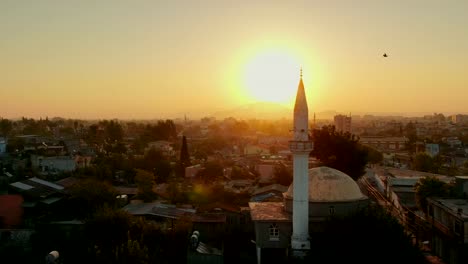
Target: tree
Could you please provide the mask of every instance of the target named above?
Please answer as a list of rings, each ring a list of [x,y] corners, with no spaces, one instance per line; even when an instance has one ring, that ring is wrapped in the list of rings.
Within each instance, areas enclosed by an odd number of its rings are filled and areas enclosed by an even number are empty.
[[[173,169],[170,163],[170,162],[165,159],[159,159],[155,164],[154,174],[155,174],[157,183],[166,183],[172,173]]]
[[[121,210],[113,210],[109,208],[104,208],[101,210],[95,213],[91,219],[86,222],[85,228],[85,232],[91,247],[93,249],[95,256],[96,263],[149,263],[149,258],[148,249],[141,240],[141,233],[133,240],[128,231],[133,227],[133,217],[126,212]]]
[[[425,153],[418,153],[414,158],[412,164],[413,171],[414,170],[420,171],[424,172],[439,173],[439,171],[442,166],[442,158],[438,155],[434,157],[432,157]]]
[[[105,207],[115,208],[117,206],[117,202],[116,197],[118,193],[111,185],[106,182],[101,181],[93,179],[87,179],[81,181],[72,187],[70,194],[71,194],[70,200],[74,206],[70,207],[73,208],[73,212],[77,214],[78,217],[85,217],[90,215],[102,208]]]
[[[365,147],[368,153],[368,162],[372,164],[377,164],[381,163],[383,159],[383,153],[375,149],[369,147]]]
[[[285,186],[289,186],[292,183],[293,179],[293,174],[291,170],[287,168],[284,164],[280,163],[280,164],[275,165],[274,170],[273,179],[275,183],[280,184]]]
[[[314,129],[313,131],[312,138],[314,142],[314,148],[310,155],[317,158],[324,166],[328,166],[341,171],[347,174],[355,180],[359,179],[365,173],[365,166],[368,160],[368,150],[358,143],[358,138],[349,133],[337,132],[334,126],[325,126],[321,129]]]
[[[180,154],[179,166],[178,173],[180,177],[184,177],[185,175],[185,168],[191,165],[189,153],[188,152],[187,141],[185,136],[183,136],[182,140],[182,144]]]
[[[154,180],[154,175],[151,173],[147,171],[139,169],[136,169],[136,172],[135,181],[137,185],[138,189],[138,197],[146,202],[150,202],[154,200],[157,196],[153,189],[155,183]]]
[[[427,176],[422,178],[416,183],[415,188],[415,192],[416,202],[420,209],[425,213],[427,213],[427,198],[432,197],[446,197],[450,195],[453,187],[451,185],[444,182],[433,176]]]
[[[180,154],[180,164],[181,164],[183,168],[187,167],[191,165],[189,153],[188,152],[187,141],[185,136],[183,136],[182,140],[182,144]]]
[[[211,182],[216,180],[221,179],[224,177],[224,171],[223,167],[221,163],[217,161],[210,161],[205,164],[204,169],[200,170],[196,175],[196,178],[198,178],[202,180],[207,182]]]
[[[9,136],[10,133],[13,128],[13,122],[7,119],[1,119],[0,122],[0,135],[5,137]]]

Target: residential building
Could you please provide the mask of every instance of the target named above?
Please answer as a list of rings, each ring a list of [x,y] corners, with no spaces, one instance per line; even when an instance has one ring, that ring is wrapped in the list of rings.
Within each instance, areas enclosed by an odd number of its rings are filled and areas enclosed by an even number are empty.
[[[468,200],[466,199],[438,198],[428,198],[428,219],[432,225],[433,232],[432,237],[432,244],[431,246],[434,253],[439,256],[448,264],[463,264],[468,263]]]
[[[343,132],[351,132],[351,116],[339,115],[335,115],[334,118],[334,124],[336,131]]]

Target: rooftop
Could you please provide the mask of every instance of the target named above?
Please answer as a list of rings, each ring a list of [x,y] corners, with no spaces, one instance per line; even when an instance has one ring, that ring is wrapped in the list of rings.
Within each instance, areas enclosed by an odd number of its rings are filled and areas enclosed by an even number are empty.
[[[271,221],[273,220],[277,222],[283,221],[287,222],[291,221],[291,215],[286,212],[284,206],[283,202],[249,202],[249,206],[251,211],[251,217],[253,221]]]
[[[455,199],[447,198],[449,199],[441,198],[432,198],[435,202],[440,204],[444,207],[448,209],[458,215],[459,209],[461,209],[460,214],[461,217],[467,220],[468,220],[468,199]]]
[[[403,169],[391,167],[376,166],[371,169],[379,176],[389,176],[397,178],[419,178],[428,176],[432,176],[437,178],[446,182],[448,182],[454,179],[453,177],[444,175],[418,171],[413,170]]]

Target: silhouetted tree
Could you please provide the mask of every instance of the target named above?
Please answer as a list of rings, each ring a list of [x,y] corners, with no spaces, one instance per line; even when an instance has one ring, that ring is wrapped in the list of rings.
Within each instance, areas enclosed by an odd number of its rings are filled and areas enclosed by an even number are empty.
[[[415,194],[417,204],[423,212],[427,213],[427,198],[432,197],[445,197],[449,196],[453,193],[453,189],[452,185],[444,182],[433,176],[428,176],[422,178],[416,183],[415,188],[416,193]]]
[[[0,122],[0,135],[5,137],[9,136],[9,135],[13,128],[13,122],[7,119],[1,119]]]
[[[146,202],[150,202],[154,200],[157,196],[153,189],[154,185],[155,185],[153,172],[151,173],[147,171],[139,169],[137,169],[136,172],[135,181],[137,185],[138,189],[138,197]]]
[[[186,167],[191,165],[189,153],[188,152],[187,141],[185,136],[183,136],[182,140],[182,144],[180,154],[180,162],[182,166]]]
[[[347,132],[345,133],[336,131],[334,126],[325,126],[321,129],[313,129],[312,139],[314,142],[314,148],[310,155],[317,158],[325,166],[331,167],[341,171],[347,174],[355,180],[361,177],[365,171],[365,166],[368,160],[368,150],[358,143],[359,138]]]
[[[383,156],[382,152],[379,151],[370,147],[365,147],[363,148],[367,149],[368,155],[368,162],[373,164],[377,164],[382,162],[383,158]]]
[[[205,164],[203,169],[198,172],[195,177],[202,180],[206,182],[210,182],[221,179],[224,177],[224,171],[223,167],[221,163],[217,161],[210,161]]]
[[[170,163],[170,162],[165,159],[159,159],[155,164],[154,173],[156,178],[156,182],[159,183],[166,183],[172,173],[173,169]]]
[[[283,186],[288,186],[292,183],[293,179],[293,175],[291,169],[287,168],[284,164],[276,164],[274,168],[273,181],[278,184],[285,185]]]
[[[87,179],[81,181],[72,187],[70,192],[71,196],[70,198],[73,205],[73,212],[77,214],[77,217],[85,217],[90,215],[94,213],[100,209],[104,207],[108,207],[113,208],[117,206],[117,202],[116,197],[118,193],[111,185],[105,182],[97,180],[91,179]]]
[[[424,172],[439,173],[439,171],[442,166],[442,160],[440,156],[436,156],[432,157],[425,153],[419,153],[413,158],[412,165],[412,169],[415,170]]]

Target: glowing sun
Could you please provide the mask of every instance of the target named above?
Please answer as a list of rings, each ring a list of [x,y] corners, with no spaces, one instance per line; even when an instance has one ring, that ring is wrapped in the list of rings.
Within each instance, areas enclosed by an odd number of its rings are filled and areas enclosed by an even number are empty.
[[[299,79],[299,74],[300,64],[294,57],[286,52],[279,50],[272,50],[256,54],[247,64],[245,68],[244,83],[247,90],[247,94],[253,99],[260,101],[283,103],[288,103],[293,100]]]

